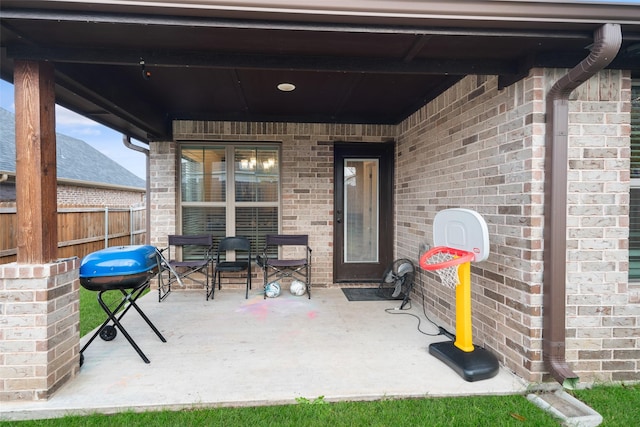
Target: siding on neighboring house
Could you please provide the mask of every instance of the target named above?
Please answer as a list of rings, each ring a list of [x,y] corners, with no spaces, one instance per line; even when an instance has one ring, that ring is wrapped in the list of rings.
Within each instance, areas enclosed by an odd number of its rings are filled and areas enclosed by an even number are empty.
[[[470,75],[396,126],[204,122],[174,121],[175,140],[196,141],[277,141],[282,143],[282,232],[308,232],[314,252],[313,286],[332,286],[333,155],[332,144],[337,141],[378,142],[393,139],[397,141],[395,190],[396,258],[407,257],[417,261],[421,244],[432,244],[432,222],[437,211],[454,206],[475,209],[487,220],[491,242],[491,255],[487,261],[472,265],[472,297],[474,344],[485,346],[498,356],[502,364],[530,382],[546,380],[542,352],[542,324],[545,122],[545,99],[548,89],[565,71],[534,69],[528,77],[503,90],[498,90],[498,77]],[[604,70],[573,93],[570,112],[567,254],[567,361],[584,381],[640,380],[640,309],[637,286],[628,283],[629,125],[630,75],[626,72]],[[162,247],[166,242],[166,235],[176,232],[179,221],[176,181],[177,142],[155,142],[151,144],[151,243]],[[420,272],[413,301],[424,305],[444,324],[454,328],[455,294],[427,273]]]
[[[69,185],[59,184],[57,190],[57,200],[59,206],[86,206],[101,207],[105,206],[112,207],[137,207],[145,205],[145,192],[140,190],[113,189],[88,186]]]
[[[58,183],[57,190],[57,203],[59,207],[81,206],[86,207],[115,207],[119,208],[128,207],[139,207],[145,205],[145,191],[141,189],[137,190],[131,189],[118,189],[100,188],[95,186],[79,185],[69,185]],[[15,185],[12,181],[8,183],[0,183],[0,187],[3,191],[4,196],[0,197],[0,207],[9,208],[15,208]]]

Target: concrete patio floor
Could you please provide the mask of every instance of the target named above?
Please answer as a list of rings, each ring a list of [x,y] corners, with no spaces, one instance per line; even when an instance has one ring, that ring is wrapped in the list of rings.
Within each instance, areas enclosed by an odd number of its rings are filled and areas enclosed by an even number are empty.
[[[428,353],[429,343],[446,340],[445,336],[429,337],[417,331],[418,318],[398,313],[398,301],[375,301],[349,302],[340,288],[315,288],[311,298],[293,296],[286,290],[277,298],[265,300],[256,288],[246,300],[242,289],[224,288],[216,292],[214,301],[205,301],[204,292],[175,291],[162,303],[157,302],[157,293],[153,292],[139,299],[138,304],[168,341],[163,344],[134,310],[127,313],[121,322],[151,362],[146,365],[120,332],[113,341],[96,340],[84,351],[84,363],[78,376],[59,389],[47,402],[1,402],[0,415],[1,420],[38,419],[60,417],[68,414],[111,413],[129,410],[135,411],[224,406],[248,406],[296,403],[297,396],[312,399],[322,396],[327,401],[524,393],[528,384],[504,368],[494,378],[468,383],[451,369]],[[426,320],[420,305],[414,302],[412,309],[400,313],[412,313],[421,319],[421,329],[431,334],[438,331]],[[90,334],[81,339],[81,346],[89,339]]]

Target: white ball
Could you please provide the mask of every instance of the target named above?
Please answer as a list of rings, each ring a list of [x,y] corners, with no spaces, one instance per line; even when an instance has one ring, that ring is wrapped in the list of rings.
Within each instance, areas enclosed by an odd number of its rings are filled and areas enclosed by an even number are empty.
[[[306,287],[305,283],[299,280],[293,280],[290,286],[290,290],[291,294],[298,296],[303,296],[306,292]]]
[[[265,295],[270,298],[274,298],[280,295],[281,289],[281,288],[279,283],[274,281],[269,283],[265,286]]]

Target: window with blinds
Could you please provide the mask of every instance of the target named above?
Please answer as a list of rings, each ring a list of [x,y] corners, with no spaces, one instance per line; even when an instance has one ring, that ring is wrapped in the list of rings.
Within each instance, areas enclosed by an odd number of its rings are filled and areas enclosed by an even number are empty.
[[[251,240],[253,254],[259,253],[264,247],[266,234],[274,234],[278,233],[280,196],[279,146],[251,146],[239,144],[230,144],[223,146],[202,145],[181,145],[181,159],[180,163],[181,189],[182,234],[213,234],[215,243],[225,236],[244,236]]]
[[[631,163],[630,161],[631,175],[630,205],[629,214],[629,280],[636,281],[640,281],[640,80],[634,80],[632,84],[631,103]]]

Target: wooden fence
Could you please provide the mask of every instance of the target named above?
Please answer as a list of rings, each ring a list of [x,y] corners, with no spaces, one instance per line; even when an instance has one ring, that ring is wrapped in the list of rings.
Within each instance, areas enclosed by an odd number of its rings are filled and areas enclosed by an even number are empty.
[[[146,236],[146,207],[128,208],[105,208],[66,208],[58,209],[58,258],[66,258],[75,256],[81,258],[90,253],[107,247],[125,245],[145,244]],[[17,253],[17,216],[15,208],[0,208],[0,264],[15,262]]]

